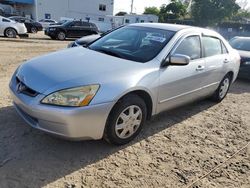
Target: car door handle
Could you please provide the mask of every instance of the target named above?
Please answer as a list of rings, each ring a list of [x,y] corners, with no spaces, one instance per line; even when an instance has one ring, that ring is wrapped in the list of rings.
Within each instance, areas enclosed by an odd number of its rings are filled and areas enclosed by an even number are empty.
[[[205,66],[203,66],[199,65],[196,69],[196,71],[201,71],[205,69]]]
[[[230,62],[227,58],[226,60],[225,58],[224,63],[229,63]]]

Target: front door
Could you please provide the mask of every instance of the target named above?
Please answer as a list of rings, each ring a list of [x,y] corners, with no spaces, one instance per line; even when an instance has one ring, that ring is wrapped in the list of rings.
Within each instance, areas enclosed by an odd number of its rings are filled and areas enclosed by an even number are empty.
[[[178,106],[196,99],[200,97],[201,90],[204,84],[205,70],[206,68],[205,61],[202,57],[201,42],[200,35],[199,34],[195,35],[187,36],[180,40],[174,49],[171,53],[171,55],[175,54],[179,54],[186,55],[190,57],[190,64],[183,66],[179,66],[169,65],[168,67],[160,69],[160,79],[159,92],[157,113]]]

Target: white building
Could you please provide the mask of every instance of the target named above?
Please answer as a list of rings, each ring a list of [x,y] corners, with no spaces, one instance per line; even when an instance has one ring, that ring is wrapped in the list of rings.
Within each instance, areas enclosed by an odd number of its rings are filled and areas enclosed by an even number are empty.
[[[90,19],[98,20],[102,21],[106,15],[113,15],[114,5],[114,0],[4,0],[3,3],[12,5],[17,11],[20,15],[32,18],[35,20],[45,19],[43,18],[51,19],[60,20],[61,17],[66,17],[78,19]]]

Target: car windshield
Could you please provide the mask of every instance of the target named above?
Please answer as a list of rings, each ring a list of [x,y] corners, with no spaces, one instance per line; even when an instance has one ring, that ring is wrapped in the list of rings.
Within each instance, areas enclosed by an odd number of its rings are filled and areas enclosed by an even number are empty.
[[[124,59],[140,62],[147,62],[151,60],[159,54],[159,53],[170,40],[174,36],[175,32],[171,31],[153,28],[143,27],[131,26],[127,26],[114,31],[106,35],[95,42],[89,46],[89,49],[93,50],[113,56]]]
[[[245,51],[250,51],[250,39],[236,38],[235,38],[230,41],[230,45],[235,49]]]
[[[64,21],[61,25],[66,26],[72,23],[72,21],[70,20],[66,20],[68,21]]]

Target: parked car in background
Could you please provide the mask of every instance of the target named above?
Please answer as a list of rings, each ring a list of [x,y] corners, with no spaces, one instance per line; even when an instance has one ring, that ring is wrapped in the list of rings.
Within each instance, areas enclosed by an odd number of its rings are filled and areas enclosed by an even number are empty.
[[[87,47],[88,45],[101,37],[106,35],[111,32],[120,28],[124,27],[125,26],[121,26],[115,29],[110,30],[105,33],[93,34],[94,35],[85,36],[70,43],[69,43],[67,47],[70,48],[80,46]]]
[[[74,140],[93,139],[105,138],[108,142],[119,145],[128,143],[139,134],[147,119],[166,110],[203,98],[210,97],[217,102],[221,102],[226,96],[231,84],[235,81],[238,74],[240,63],[240,57],[237,51],[233,49],[223,37],[214,31],[195,27],[179,25],[165,24],[140,23],[126,26],[116,30],[106,35],[94,42],[86,48],[71,48],[30,60],[16,70],[10,82],[10,91],[14,101],[14,106],[22,118],[33,127],[54,135]]]
[[[59,25],[61,25],[67,22],[69,20],[62,20],[60,21],[55,23],[51,23],[50,26]]]
[[[97,26],[95,24],[79,20],[74,20],[72,21],[68,21],[61,25],[56,25],[48,27],[45,31],[45,34],[52,38],[53,39],[64,40],[67,38],[78,38],[80,37],[99,33]]]
[[[70,43],[69,42],[68,48],[70,48],[80,46],[87,47],[88,45],[89,44],[94,41],[101,37],[101,34],[92,34],[94,35],[85,36]]]
[[[229,41],[230,44],[234,49],[238,50],[239,53],[241,57],[241,64],[239,73],[238,77],[241,78],[250,79],[250,37],[235,37]]]
[[[15,38],[18,34],[19,36],[26,35],[27,31],[27,30],[24,24],[23,23],[19,23],[10,19],[0,16],[0,36],[4,36],[10,38]]]
[[[39,20],[39,22],[45,30],[47,28],[52,24],[54,24],[58,23],[54,20],[50,19],[41,19],[43,20]]]
[[[24,23],[27,29],[28,33],[37,33],[38,31],[42,31],[43,29],[42,25],[38,22],[35,22],[34,20],[27,18],[19,16],[13,16],[8,18],[10,19],[20,23]]]

